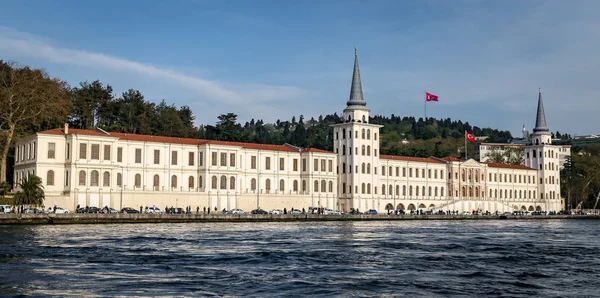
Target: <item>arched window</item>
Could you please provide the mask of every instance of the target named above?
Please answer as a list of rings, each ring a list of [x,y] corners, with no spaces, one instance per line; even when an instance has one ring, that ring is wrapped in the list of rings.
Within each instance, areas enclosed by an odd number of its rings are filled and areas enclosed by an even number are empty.
[[[366,155],[365,149],[365,145],[362,145],[361,148],[361,155],[364,155],[362,156]]]
[[[346,145],[343,145],[342,155],[346,155]]]
[[[194,188],[195,180],[193,176],[189,176],[188,181],[188,187],[189,189],[193,189]]]
[[[177,188],[178,186],[177,177],[176,175],[172,175],[171,180],[171,188]]]
[[[122,186],[122,175],[121,173],[117,173],[117,186]]]
[[[134,181],[134,185],[136,188],[140,188],[141,186],[141,176],[140,174],[136,174],[135,177]]]
[[[419,196],[419,187],[417,186],[415,190],[416,190],[416,196]]]
[[[94,170],[94,171],[91,172],[91,175],[90,186],[98,186],[99,184],[99,172]]]
[[[326,186],[326,182],[327,181],[323,180],[321,182],[321,192],[326,192],[326,188],[327,184]]]
[[[199,188],[203,188],[203,177],[201,176],[199,176],[199,185],[198,183]]]
[[[155,174],[153,177],[153,187],[154,191],[159,191],[160,189],[160,179],[159,175]]]
[[[389,185],[388,188],[389,191],[387,192],[391,195],[393,195],[393,186],[391,185]]]
[[[306,180],[303,180],[302,183],[302,192],[305,192],[307,188],[307,184]]]
[[[236,188],[236,178],[232,176],[231,178],[230,176],[230,189],[235,190]]]
[[[266,193],[270,193],[271,187],[270,179],[266,179],[265,185]]]
[[[362,183],[361,188],[361,193],[364,194],[365,194],[366,190],[366,188],[365,190],[366,186],[365,183]]]
[[[110,173],[107,171],[106,170],[103,174],[103,186],[108,187],[110,186]]]
[[[413,188],[412,184],[409,188],[409,196],[412,196],[413,194]]]
[[[252,191],[256,190],[256,185],[257,187],[256,183],[256,179],[254,178],[252,178],[251,181],[251,190],[254,190]]]
[[[222,175],[220,178],[220,189],[227,189],[227,179],[225,175]]]
[[[282,178],[279,182],[279,191],[284,192],[285,190],[285,183],[283,179]]]
[[[406,196],[406,185],[403,185],[403,189],[402,194],[404,196]]]
[[[367,185],[367,194],[370,194],[371,192],[371,185],[369,182]]]
[[[434,196],[436,196],[437,198],[438,194],[438,188],[436,185],[434,192]],[[436,172],[437,174],[437,171]]]
[[[313,190],[314,192],[318,192],[319,187],[319,183],[318,180],[315,180],[314,183],[314,190]]]
[[[217,186],[218,180],[217,176],[212,176],[211,181],[211,188],[213,189],[217,189]]]
[[[428,196],[432,196],[432,188],[433,187],[429,186],[428,191]]]
[[[331,181],[329,181],[329,192],[332,193],[333,191],[333,182]]]
[[[443,197],[444,193],[444,187],[441,187],[440,195],[441,194]]]
[[[381,187],[382,191],[382,195],[386,195],[386,190],[385,185],[384,183]]]
[[[365,129],[363,128],[361,132],[361,138],[364,139],[365,139]]]
[[[366,117],[364,114],[362,117],[362,122],[366,123]]]
[[[398,196],[399,194],[400,186],[398,185],[396,185],[396,190],[395,195]]]
[[[370,129],[367,129],[367,140],[370,140]]]
[[[46,183],[48,185],[54,185],[54,171],[50,170],[47,172],[47,176]]]
[[[370,154],[371,148],[368,144],[366,152],[368,157],[369,156],[372,154]]]
[[[371,166],[369,162],[367,165],[366,171],[367,169],[367,174],[370,174],[372,172],[370,170]]]
[[[362,163],[361,168],[361,173],[363,173],[363,175],[366,171],[366,167],[365,163]]]
[[[293,182],[293,191],[297,192],[298,190],[298,182],[299,181],[295,180]]]

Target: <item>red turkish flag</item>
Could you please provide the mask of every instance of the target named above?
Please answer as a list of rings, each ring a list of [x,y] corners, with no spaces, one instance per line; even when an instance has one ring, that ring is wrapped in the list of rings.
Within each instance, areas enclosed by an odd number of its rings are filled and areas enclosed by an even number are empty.
[[[431,94],[427,92],[426,93],[426,102],[432,101],[436,101],[437,103],[438,99],[438,96]]]
[[[475,143],[475,139],[473,135],[466,131],[465,132],[465,136],[466,140],[467,140],[473,143],[474,141]]]

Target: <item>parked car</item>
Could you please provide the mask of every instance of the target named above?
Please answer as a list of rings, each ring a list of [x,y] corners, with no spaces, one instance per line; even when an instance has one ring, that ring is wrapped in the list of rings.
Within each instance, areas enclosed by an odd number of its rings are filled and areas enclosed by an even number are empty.
[[[139,211],[140,210],[129,207],[125,207],[121,209],[121,213],[134,214],[139,213]]]
[[[68,214],[69,212],[69,210],[67,210],[61,207],[57,207],[53,208],[50,209],[52,209],[52,213],[61,214]],[[50,211],[49,212],[50,214]]]
[[[10,205],[0,205],[0,213],[12,213],[12,209]]]
[[[269,212],[271,214],[279,215],[283,214],[283,211],[279,209],[274,209]]]
[[[296,215],[301,214],[302,214],[302,211],[297,209],[292,209],[290,212],[290,214]]]
[[[163,212],[159,207],[153,206],[146,206],[145,211],[145,213],[152,214],[162,214]]]
[[[268,212],[262,209],[254,209],[256,210],[252,210],[251,213],[252,214],[268,214]]]
[[[32,213],[37,214],[44,213],[43,210],[36,208],[30,207],[23,209],[23,213]]]
[[[376,215],[377,213],[377,211],[373,209],[368,210],[365,214],[372,215]]]
[[[232,209],[227,213],[232,214],[245,214],[245,212],[241,209]]]

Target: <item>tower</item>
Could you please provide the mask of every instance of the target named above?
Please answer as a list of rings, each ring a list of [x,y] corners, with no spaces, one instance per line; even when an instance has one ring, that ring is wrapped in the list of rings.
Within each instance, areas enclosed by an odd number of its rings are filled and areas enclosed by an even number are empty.
[[[363,95],[356,47],[355,49],[354,65],[350,95],[343,113],[342,123],[332,125],[334,132],[334,149],[338,156],[338,188],[340,208],[349,212],[350,208],[365,210],[373,207],[378,181],[377,170],[379,166],[379,129],[381,125],[369,124],[369,117],[370,111],[367,107]]]
[[[554,211],[562,209],[560,193],[560,159],[559,159],[561,147],[552,145],[551,142],[551,133],[547,126],[541,91],[541,87],[539,92],[535,127],[531,136],[529,144],[525,148],[525,165],[532,168],[537,169],[537,181],[534,182],[538,185],[538,191],[536,197],[536,205],[540,205],[543,210]]]

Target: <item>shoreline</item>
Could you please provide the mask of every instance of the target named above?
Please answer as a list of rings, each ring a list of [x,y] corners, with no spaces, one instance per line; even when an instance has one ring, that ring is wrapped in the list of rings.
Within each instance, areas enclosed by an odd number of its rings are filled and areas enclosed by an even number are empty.
[[[554,215],[550,216],[530,215],[517,216],[475,215],[398,215],[391,214],[375,215],[325,215],[319,214],[279,215],[260,215],[246,214],[240,215],[220,214],[106,214],[0,214],[0,225],[23,225],[66,224],[112,224],[135,223],[163,223],[228,222],[294,222],[305,221],[309,222],[328,221],[375,221],[430,220],[520,220],[559,219],[600,219],[600,215]]]

